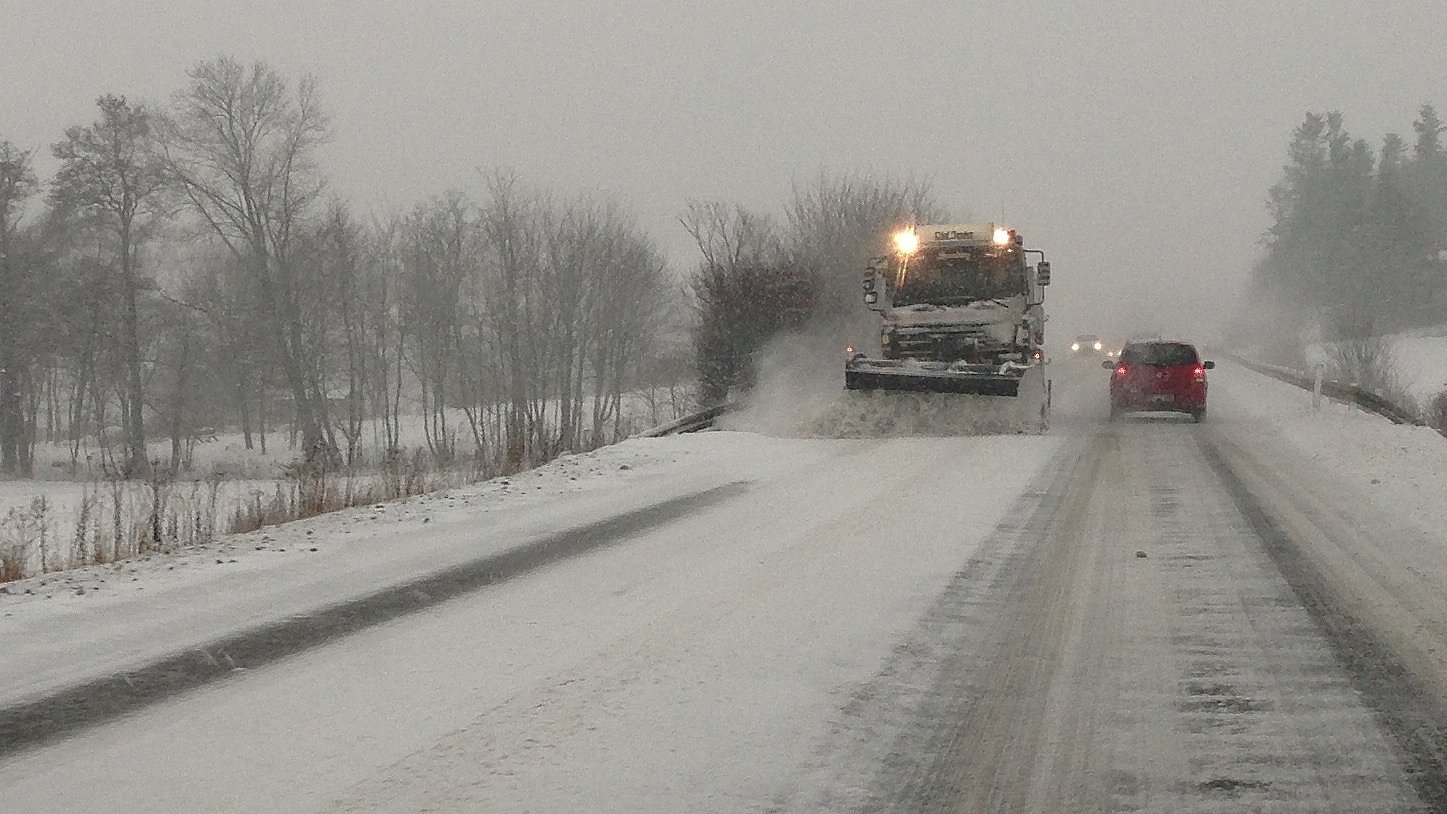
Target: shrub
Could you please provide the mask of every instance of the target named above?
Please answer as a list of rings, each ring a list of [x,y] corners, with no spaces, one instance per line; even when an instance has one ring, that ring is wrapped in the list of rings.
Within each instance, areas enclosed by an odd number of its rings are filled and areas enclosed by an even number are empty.
[[[1447,390],[1443,390],[1430,397],[1426,411],[1425,420],[1428,425],[1443,435],[1447,435]]]
[[[1332,376],[1339,381],[1351,384],[1382,397],[1409,413],[1420,413],[1419,406],[1404,383],[1391,340],[1383,336],[1363,336],[1334,342],[1327,347],[1328,361]]]

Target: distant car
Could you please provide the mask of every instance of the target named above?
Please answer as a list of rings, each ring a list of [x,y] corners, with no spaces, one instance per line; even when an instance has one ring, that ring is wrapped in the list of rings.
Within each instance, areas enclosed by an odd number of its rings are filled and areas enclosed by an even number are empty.
[[[1111,418],[1115,419],[1127,411],[1163,411],[1188,413],[1197,423],[1205,419],[1207,404],[1207,388],[1206,371],[1215,367],[1214,362],[1202,360],[1196,348],[1189,343],[1172,341],[1142,341],[1126,343],[1118,359],[1104,361],[1101,366],[1112,371],[1109,389]]]
[[[1104,350],[1104,344],[1097,335],[1083,334],[1076,337],[1071,346],[1071,352],[1075,355],[1093,355]]]

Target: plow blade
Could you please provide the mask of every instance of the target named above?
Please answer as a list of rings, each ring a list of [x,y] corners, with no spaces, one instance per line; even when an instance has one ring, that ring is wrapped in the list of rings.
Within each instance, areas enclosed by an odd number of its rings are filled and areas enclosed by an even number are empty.
[[[914,369],[845,369],[845,386],[847,390],[872,390],[945,393],[1014,397],[1018,396],[1021,376],[944,370],[938,371]]]

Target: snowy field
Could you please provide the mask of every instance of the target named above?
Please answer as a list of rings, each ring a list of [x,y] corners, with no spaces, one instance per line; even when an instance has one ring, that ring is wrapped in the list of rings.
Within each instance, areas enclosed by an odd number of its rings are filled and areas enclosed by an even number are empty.
[[[30,573],[71,567],[83,536],[105,541],[117,521],[128,527],[144,525],[152,512],[155,489],[145,482],[118,482],[106,479],[96,463],[100,458],[92,446],[81,446],[77,476],[67,479],[71,466],[71,446],[65,443],[44,443],[36,445],[36,479],[0,481],[0,558],[21,559]],[[163,514],[174,516],[180,524],[203,515],[207,531],[176,535],[182,544],[213,529],[223,532],[233,513],[260,500],[266,502],[295,485],[284,475],[298,457],[285,432],[271,432],[264,452],[257,436],[248,450],[241,433],[222,433],[194,443],[190,469],[180,473],[173,484],[163,484]],[[677,393],[661,388],[651,393],[638,393],[625,397],[623,427],[629,434],[673,419],[684,406]],[[430,482],[457,483],[469,480],[473,445],[464,412],[450,409],[441,433],[458,458],[448,471],[437,471],[430,461],[424,462]],[[384,442],[379,424],[364,431],[359,445],[363,458],[354,475],[340,475],[337,480],[341,488],[370,489],[380,480],[375,468]],[[408,415],[400,423],[399,448],[405,453],[404,472],[412,455],[429,449],[428,429],[422,415]],[[170,461],[170,441],[155,441],[148,446],[153,461]],[[82,517],[82,502],[88,503],[86,516]],[[169,536],[165,548],[177,547]],[[439,444],[436,427],[432,443]]]

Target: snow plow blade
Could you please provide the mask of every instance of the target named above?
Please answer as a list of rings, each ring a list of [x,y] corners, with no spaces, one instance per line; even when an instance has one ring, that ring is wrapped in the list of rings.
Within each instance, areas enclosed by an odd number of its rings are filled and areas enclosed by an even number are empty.
[[[845,386],[847,390],[875,390],[966,394],[992,396],[1018,397],[1022,376],[1005,373],[964,371],[946,369],[934,370],[918,367],[867,365],[850,364],[845,369]]]

